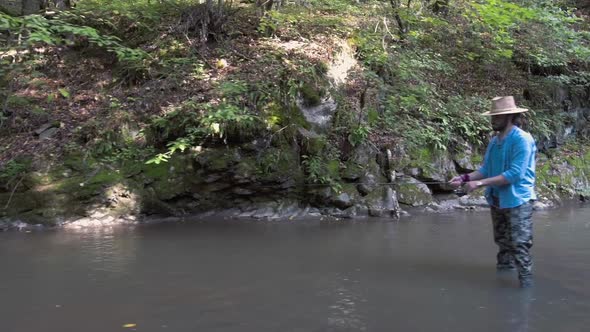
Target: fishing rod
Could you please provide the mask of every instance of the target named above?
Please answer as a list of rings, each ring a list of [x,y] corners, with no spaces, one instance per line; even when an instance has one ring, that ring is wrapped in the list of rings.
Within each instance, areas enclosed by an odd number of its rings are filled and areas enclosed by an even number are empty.
[[[450,183],[451,182],[439,181],[421,181],[417,182],[403,181],[400,181],[396,182],[387,182],[375,183],[375,185],[418,185],[422,184],[429,185],[449,185]],[[467,191],[466,193],[461,187],[458,188],[453,190],[453,193],[459,197],[461,197],[467,195]]]
[[[434,185],[449,185],[451,182],[439,181],[427,181],[423,182],[421,181],[417,182],[403,181],[399,181],[395,182],[380,182],[372,183],[371,186],[400,185],[418,185],[422,184],[429,185],[427,184]],[[303,186],[310,187],[331,187],[332,185],[328,183],[307,183]],[[467,193],[461,187],[454,190],[453,189],[453,193],[459,197],[467,195]],[[277,186],[263,185],[258,185],[257,188],[274,188]]]

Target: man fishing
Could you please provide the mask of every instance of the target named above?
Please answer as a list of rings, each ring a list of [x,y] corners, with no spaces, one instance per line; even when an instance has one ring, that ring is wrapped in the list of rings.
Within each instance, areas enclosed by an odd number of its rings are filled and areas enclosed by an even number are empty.
[[[485,196],[491,208],[491,215],[493,223],[494,239],[499,248],[497,256],[497,271],[504,271],[518,269],[520,286],[524,288],[532,286],[532,262],[530,251],[533,243],[532,228],[532,222],[533,202],[536,198],[535,189],[535,163],[536,145],[532,136],[520,128],[522,115],[527,109],[517,107],[512,96],[492,98],[492,110],[481,114],[485,116],[491,116],[491,123],[493,130],[497,132],[488,145],[482,165],[477,171],[455,177],[449,182],[456,188],[460,186],[468,193],[481,187],[486,187]]]

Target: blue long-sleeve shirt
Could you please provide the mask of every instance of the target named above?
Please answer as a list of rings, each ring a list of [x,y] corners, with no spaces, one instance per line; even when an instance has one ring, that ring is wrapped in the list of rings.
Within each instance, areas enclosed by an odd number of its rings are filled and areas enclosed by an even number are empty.
[[[497,197],[499,202],[499,208],[510,208],[519,206],[531,200],[536,199],[535,187],[535,163],[536,145],[533,138],[530,134],[515,126],[506,136],[503,140],[499,140],[497,135],[493,138],[487,148],[484,158],[483,164],[478,171],[486,178],[503,175],[510,184],[499,186],[487,186],[485,193],[486,199],[491,206],[494,202],[493,197]]]

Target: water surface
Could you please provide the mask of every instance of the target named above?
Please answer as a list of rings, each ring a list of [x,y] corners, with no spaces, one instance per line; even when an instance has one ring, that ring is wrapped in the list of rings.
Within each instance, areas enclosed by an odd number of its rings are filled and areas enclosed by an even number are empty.
[[[519,289],[516,275],[495,273],[495,247],[488,213],[458,213],[438,215],[418,215],[397,221],[371,219],[367,221],[241,222],[215,221],[152,225],[134,228],[26,233],[0,233],[0,332],[62,332],[75,331],[98,332],[133,330],[142,331],[302,331],[545,331],[549,332],[588,331],[590,322],[590,207],[582,206],[535,213],[534,254],[536,286],[528,291]],[[123,324],[136,324],[135,328],[124,328]]]

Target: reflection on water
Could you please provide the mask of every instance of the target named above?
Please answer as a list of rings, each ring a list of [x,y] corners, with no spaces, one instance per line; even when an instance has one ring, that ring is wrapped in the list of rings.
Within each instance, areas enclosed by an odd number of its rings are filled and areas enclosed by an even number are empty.
[[[359,292],[354,290],[358,287],[359,281],[343,275],[337,274],[334,279],[334,283],[331,294],[334,299],[334,303],[329,306],[330,310],[328,317],[328,324],[330,330],[341,331],[367,331],[366,320],[359,311],[358,306],[362,306],[366,301]]]
[[[590,286],[586,283],[590,276],[590,207],[540,212],[534,218],[535,245],[533,249],[536,287],[521,291],[515,274],[496,274],[494,267],[495,246],[492,240],[491,222],[488,213],[470,213],[416,216],[398,221],[325,222],[312,220],[296,223],[266,222],[228,222],[216,221],[144,226],[136,228],[97,229],[34,233],[0,233],[0,332],[118,331],[125,323],[137,324],[137,331],[257,331],[527,331],[554,332],[585,331],[590,323]]]
[[[101,274],[108,274],[110,278],[116,277],[129,272],[128,265],[135,261],[137,249],[137,237],[132,233],[120,234],[121,230],[111,227],[103,228],[73,229],[62,232],[54,237],[51,244],[55,250],[73,250],[77,254],[72,258],[77,260],[77,264],[86,266],[90,271],[88,275],[89,278],[96,278]],[[61,253],[57,252],[53,255],[47,256],[51,257],[59,257]]]

